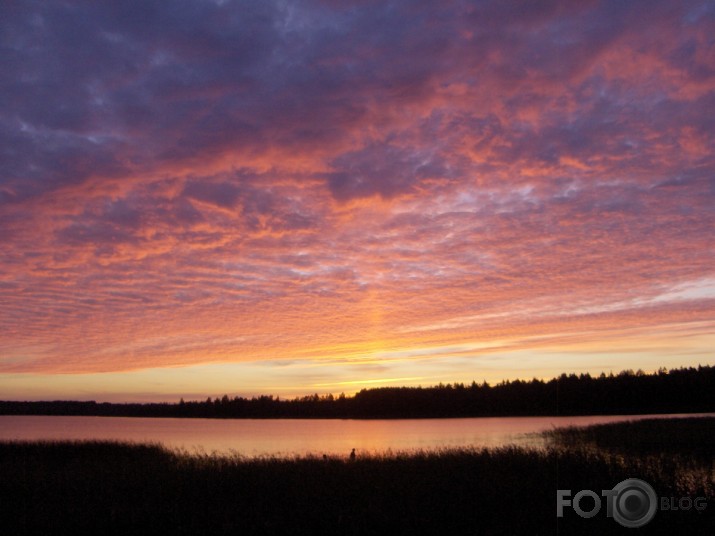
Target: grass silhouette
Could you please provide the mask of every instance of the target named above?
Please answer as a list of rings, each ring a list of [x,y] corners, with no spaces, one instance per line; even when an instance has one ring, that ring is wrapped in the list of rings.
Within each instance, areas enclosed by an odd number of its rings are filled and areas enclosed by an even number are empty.
[[[199,455],[170,451],[158,445],[108,442],[0,442],[0,525],[6,534],[325,534],[557,534],[633,534],[602,513],[590,519],[582,519],[570,510],[559,520],[555,515],[556,490],[609,489],[625,478],[641,478],[649,482],[660,496],[704,496],[711,504],[703,511],[659,511],[652,522],[638,530],[643,534],[711,534],[715,525],[715,503],[713,463],[715,418],[673,420],[653,420],[592,426],[584,429],[558,429],[547,433],[550,445],[544,449],[505,448],[489,449],[456,449],[360,456],[356,459],[310,456],[288,458]]]

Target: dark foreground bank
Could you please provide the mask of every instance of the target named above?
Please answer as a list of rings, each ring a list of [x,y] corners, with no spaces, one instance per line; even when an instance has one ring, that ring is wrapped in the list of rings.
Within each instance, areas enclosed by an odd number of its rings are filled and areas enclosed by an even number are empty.
[[[715,503],[713,462],[715,451],[715,418],[671,420],[667,441],[659,448],[652,439],[664,421],[644,421],[589,428],[582,438],[576,430],[552,433],[552,447],[542,451],[508,448],[489,450],[456,450],[343,459],[333,458],[257,459],[181,455],[156,446],[97,442],[38,442],[0,443],[0,524],[4,534],[290,534],[670,534],[715,534]],[[659,497],[702,497],[708,506],[703,510],[659,510],[647,526],[628,530],[606,516],[605,507],[591,519],[583,519],[567,507],[562,518],[556,516],[557,489],[601,491],[633,476],[651,483]],[[594,508],[587,497],[579,504],[584,511]]]

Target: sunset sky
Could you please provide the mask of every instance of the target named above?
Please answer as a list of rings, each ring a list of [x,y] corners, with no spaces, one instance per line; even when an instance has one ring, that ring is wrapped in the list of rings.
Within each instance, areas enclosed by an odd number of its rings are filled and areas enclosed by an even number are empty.
[[[596,372],[715,364],[715,1],[272,1],[25,1],[1,2],[0,8],[0,400],[64,399],[122,401],[172,401],[220,395],[351,393],[366,387],[555,377],[562,372]]]

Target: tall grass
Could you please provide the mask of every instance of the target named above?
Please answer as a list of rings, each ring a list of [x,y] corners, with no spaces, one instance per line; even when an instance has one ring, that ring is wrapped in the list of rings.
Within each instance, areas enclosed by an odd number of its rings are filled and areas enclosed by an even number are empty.
[[[704,512],[659,512],[651,523],[639,530],[639,534],[712,534],[714,527],[715,500],[712,475],[683,488],[681,479],[690,467],[677,457],[676,444],[668,451],[625,450],[619,447],[616,429],[589,431],[595,435],[579,438],[579,431],[551,431],[552,445],[541,450],[510,447],[494,449],[458,449],[362,456],[353,461],[337,457],[253,458],[177,453],[155,445],[103,442],[0,442],[0,526],[5,534],[234,534],[511,534],[633,534],[602,514],[585,520],[570,512],[559,520],[555,516],[556,489],[592,489],[598,493],[629,477],[643,478],[653,485],[659,495],[677,495],[685,491],[707,497],[711,504]],[[713,424],[692,422],[692,430]],[[593,438],[609,446],[594,447]],[[704,453],[699,462],[703,468],[707,458]],[[621,429],[635,433],[628,423]]]
[[[597,452],[602,456],[611,458],[614,464],[627,458],[630,465],[645,479],[649,478],[663,483],[663,491],[675,495],[702,495],[713,496],[715,484],[715,417],[692,417],[690,418],[654,419],[601,424],[584,427],[564,427],[545,432],[547,443],[553,448],[585,452]]]
[[[632,455],[667,454],[682,454],[702,460],[712,460],[715,455],[715,417],[684,417],[680,418],[656,418],[622,422],[598,424],[585,427],[563,427],[546,432],[545,436],[554,443],[561,446],[578,446],[591,445],[600,449]]]

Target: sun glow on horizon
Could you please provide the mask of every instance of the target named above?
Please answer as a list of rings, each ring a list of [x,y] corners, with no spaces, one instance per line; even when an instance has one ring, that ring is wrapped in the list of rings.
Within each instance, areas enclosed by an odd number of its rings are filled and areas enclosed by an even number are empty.
[[[139,3],[104,6],[20,2],[13,8],[0,7],[4,83],[0,108],[0,262],[0,399],[168,400],[224,394],[299,396],[341,387],[550,377],[565,372],[667,368],[712,363],[715,358],[715,136],[715,71],[712,67],[715,9],[710,2],[656,0],[647,4],[602,1],[528,10],[508,2],[394,4],[389,11],[352,3],[305,2],[290,8],[271,0],[252,5],[181,0],[169,7]]]

